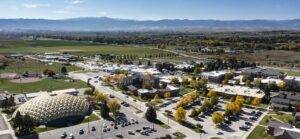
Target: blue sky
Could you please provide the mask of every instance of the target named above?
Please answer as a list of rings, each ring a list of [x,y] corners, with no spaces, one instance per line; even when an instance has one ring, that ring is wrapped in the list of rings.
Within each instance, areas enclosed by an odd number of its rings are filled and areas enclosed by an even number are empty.
[[[245,19],[300,19],[300,0],[0,0],[0,18],[34,18],[57,19],[81,17],[100,17],[104,16],[108,17],[128,19],[146,20],[151,19],[151,20],[168,19],[215,19],[222,20]]]

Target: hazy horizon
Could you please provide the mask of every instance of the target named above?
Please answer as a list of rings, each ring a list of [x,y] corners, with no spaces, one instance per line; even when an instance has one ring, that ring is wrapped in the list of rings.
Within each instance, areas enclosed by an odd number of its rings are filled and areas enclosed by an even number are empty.
[[[294,0],[254,0],[250,1],[230,0],[221,1],[219,0],[190,0],[186,1],[182,0],[123,0],[63,0],[59,1],[55,0],[2,0],[0,3],[0,19],[14,19],[18,18],[31,19],[49,19],[53,20],[74,18],[93,17],[105,17],[122,19],[143,20],[183,19],[196,20],[283,20],[300,19],[300,15],[297,8],[300,7],[300,1]]]

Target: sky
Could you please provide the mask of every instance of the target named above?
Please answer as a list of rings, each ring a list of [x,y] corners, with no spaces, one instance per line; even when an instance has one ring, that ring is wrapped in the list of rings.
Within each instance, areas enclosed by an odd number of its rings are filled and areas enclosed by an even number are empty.
[[[228,20],[235,20],[239,19],[243,20],[260,19],[282,20],[283,19],[300,19],[300,0],[0,0],[0,18],[28,18],[59,19],[85,17],[106,17],[126,19],[145,20],[176,19],[205,19]]]

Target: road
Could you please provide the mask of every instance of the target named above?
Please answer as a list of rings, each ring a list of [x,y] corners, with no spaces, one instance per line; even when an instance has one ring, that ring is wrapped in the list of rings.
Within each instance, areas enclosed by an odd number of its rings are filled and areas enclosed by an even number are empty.
[[[142,111],[142,112],[146,112],[147,108],[145,104],[145,102],[136,101],[135,102],[133,98],[129,97],[128,97],[124,94],[120,92],[117,92],[113,90],[106,86],[102,86],[101,83],[101,82],[96,83],[94,82],[95,80],[91,74],[83,73],[71,73],[73,72],[69,73],[69,76],[74,79],[79,79],[86,82],[89,78],[93,78],[92,79],[90,82],[91,84],[95,86],[96,89],[106,92],[107,94],[111,94],[118,98],[119,99],[128,103],[132,106]],[[162,111],[157,111],[157,119],[158,119],[164,123],[168,124],[171,128],[167,130],[172,133],[176,132],[180,132],[184,133],[187,137],[189,139],[199,138],[200,136],[200,134],[195,132],[192,130],[184,126],[183,126],[176,122],[172,120],[171,120],[165,116],[164,116]],[[94,74],[97,75],[99,74]]]

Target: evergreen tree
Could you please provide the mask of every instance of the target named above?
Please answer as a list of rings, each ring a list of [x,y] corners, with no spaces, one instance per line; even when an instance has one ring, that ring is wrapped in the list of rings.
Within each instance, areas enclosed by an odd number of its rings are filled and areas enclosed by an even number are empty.
[[[61,73],[65,75],[69,74],[67,73],[67,69],[64,65],[61,69]]]
[[[110,111],[106,101],[102,103],[100,107],[101,113],[101,117],[105,118],[109,118],[109,111]]]
[[[146,119],[151,122],[154,122],[156,120],[157,116],[156,111],[153,106],[149,106],[145,114]]]

